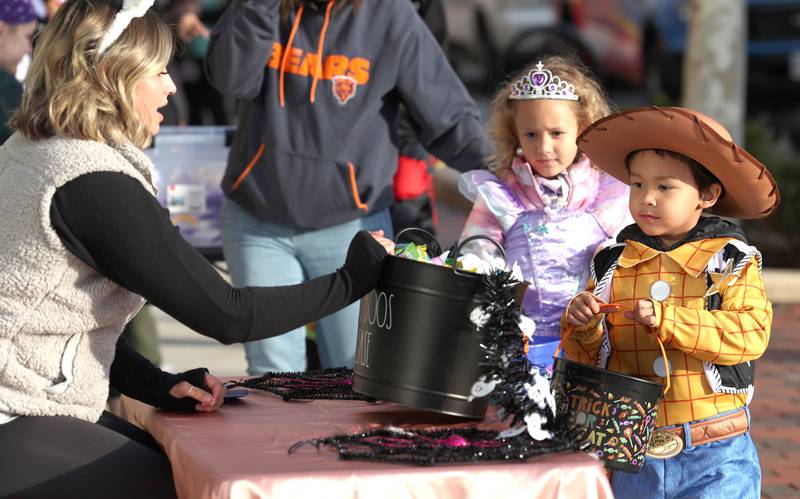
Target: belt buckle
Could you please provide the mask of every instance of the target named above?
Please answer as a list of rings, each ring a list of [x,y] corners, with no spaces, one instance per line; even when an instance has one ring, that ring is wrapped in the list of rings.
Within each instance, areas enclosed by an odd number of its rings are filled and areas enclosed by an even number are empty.
[[[684,446],[683,441],[678,435],[667,431],[659,430],[654,430],[651,434],[646,453],[647,456],[656,459],[667,459],[675,456],[681,452]]]

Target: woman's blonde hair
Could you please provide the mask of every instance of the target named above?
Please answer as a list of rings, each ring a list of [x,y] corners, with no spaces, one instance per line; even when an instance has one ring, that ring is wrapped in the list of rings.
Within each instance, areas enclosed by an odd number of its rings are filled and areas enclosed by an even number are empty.
[[[596,120],[610,114],[611,108],[603,90],[589,70],[579,61],[559,56],[551,56],[540,59],[544,67],[555,75],[573,85],[575,93],[579,96],[579,101],[569,101],[573,106],[578,125],[579,133]],[[514,107],[518,101],[509,99],[513,83],[534,69],[537,63],[532,63],[508,81],[493,99],[491,108],[490,131],[496,145],[496,152],[492,159],[493,169],[498,177],[503,178],[511,169],[511,165],[520,142],[513,121]]]
[[[158,15],[149,10],[145,16],[133,19],[120,36],[103,54],[98,56],[97,46],[117,13],[117,9],[100,0],[69,0],[62,6],[37,39],[20,108],[9,124],[30,139],[44,139],[55,135],[114,144],[129,142],[141,148],[148,146],[151,138],[144,120],[135,110],[134,91],[136,83],[144,77],[161,72],[171,58],[175,44],[171,28]]]

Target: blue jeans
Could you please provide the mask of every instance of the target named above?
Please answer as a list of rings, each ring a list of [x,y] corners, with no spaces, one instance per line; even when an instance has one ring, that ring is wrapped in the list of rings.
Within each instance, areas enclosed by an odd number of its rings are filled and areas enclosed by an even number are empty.
[[[760,462],[749,432],[732,438],[692,447],[689,437],[682,452],[674,457],[662,460],[646,457],[643,467],[639,473],[628,473],[615,470],[612,475],[612,488],[617,499],[636,498],[660,499],[683,498],[756,499],[760,498],[761,478]],[[688,424],[684,428],[684,434],[689,435]]]
[[[295,284],[333,272],[343,265],[350,241],[359,230],[384,230],[387,237],[393,235],[388,209],[362,218],[324,229],[305,232],[282,226],[264,223],[253,217],[232,200],[224,199],[220,220],[224,253],[234,287],[273,286]],[[299,328],[279,336],[244,344],[249,375],[261,375],[268,371],[302,371],[306,369],[305,328]],[[357,339],[358,302],[318,321],[316,338],[322,367],[353,366]]]

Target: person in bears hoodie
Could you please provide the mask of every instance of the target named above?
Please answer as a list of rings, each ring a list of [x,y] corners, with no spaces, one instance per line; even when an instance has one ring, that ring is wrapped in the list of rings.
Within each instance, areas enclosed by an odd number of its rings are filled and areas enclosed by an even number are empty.
[[[338,266],[355,231],[381,229],[391,235],[389,208],[393,201],[392,179],[399,161],[395,119],[401,101],[419,130],[423,147],[447,164],[462,171],[483,167],[493,149],[480,121],[480,112],[446,59],[442,50],[409,0],[234,0],[212,30],[205,67],[210,81],[221,93],[238,98],[238,126],[222,183],[225,198],[220,218],[224,252],[235,286],[292,284],[326,273]],[[267,371],[300,371],[306,368],[305,331],[303,327],[279,338],[245,345],[250,375],[257,375]],[[358,309],[354,305],[317,323],[317,341],[322,367],[354,366]]]
[[[664,394],[658,405],[656,423],[640,473],[614,471],[612,481],[615,497],[760,497],[760,468],[757,452],[750,436],[749,403],[753,395],[755,362],[766,351],[773,315],[760,274],[761,254],[747,242],[739,226],[715,216],[701,216],[704,210],[733,218],[762,218],[776,210],[780,197],[776,183],[764,165],[733,142],[726,128],[707,116],[689,109],[648,107],[629,110],[598,120],[578,138],[578,145],[599,168],[630,185],[630,211],[636,223],[622,230],[617,239],[620,243],[596,254],[588,289],[572,299],[562,319],[563,350],[570,359],[664,384]]]

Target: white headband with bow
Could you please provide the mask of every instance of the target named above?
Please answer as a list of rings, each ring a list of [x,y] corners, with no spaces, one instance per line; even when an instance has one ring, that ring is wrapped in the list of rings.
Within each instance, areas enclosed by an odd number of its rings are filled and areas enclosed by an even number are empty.
[[[101,54],[105,52],[111,44],[115,42],[133,19],[144,16],[148,9],[153,5],[155,0],[124,0],[122,9],[116,15],[111,25],[106,33],[101,40],[98,47],[98,53]]]

